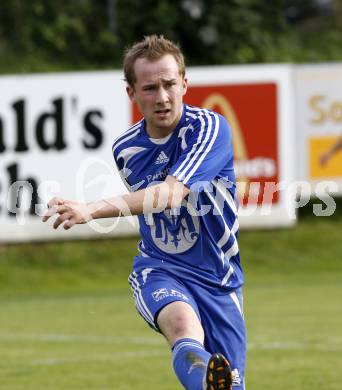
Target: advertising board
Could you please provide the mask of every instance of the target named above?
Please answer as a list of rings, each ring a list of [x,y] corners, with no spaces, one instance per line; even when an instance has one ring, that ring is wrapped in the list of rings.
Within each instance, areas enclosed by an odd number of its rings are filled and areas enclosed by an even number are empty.
[[[106,228],[107,221],[101,221],[97,229],[86,226],[76,226],[73,231],[67,232],[62,229],[56,231],[41,222],[40,216],[48,199],[54,196],[62,196],[68,199],[76,199],[89,201],[98,197],[108,197],[125,191],[112,160],[111,145],[114,138],[127,127],[129,119],[128,101],[120,72],[83,72],[75,73],[0,77],[0,84],[0,226],[0,242],[73,238],[88,236],[97,236],[104,232],[115,231],[115,235],[132,231],[131,224],[128,220],[120,221],[120,227],[112,230],[112,225]]]
[[[87,226],[77,226],[68,232],[61,230],[56,231],[41,222],[40,217],[49,198],[56,196],[85,201],[108,197],[127,192],[112,161],[111,148],[112,142],[139,117],[127,96],[121,72],[92,72],[0,77],[0,242],[44,240],[103,236],[103,233],[114,235],[136,233],[138,228],[135,217],[97,221]],[[189,68],[188,73],[190,87],[185,102],[215,110],[227,117],[231,125],[234,142],[235,162],[240,200],[240,225],[247,227],[266,227],[291,225],[295,222],[294,199],[294,190],[291,185],[294,178],[293,121],[292,69],[288,66],[257,66]]]
[[[295,70],[296,105],[296,131],[299,179],[310,183],[309,191],[311,195],[315,195],[318,186],[326,181],[327,191],[334,195],[342,195],[342,64],[322,64],[320,65],[307,65],[297,66]]]

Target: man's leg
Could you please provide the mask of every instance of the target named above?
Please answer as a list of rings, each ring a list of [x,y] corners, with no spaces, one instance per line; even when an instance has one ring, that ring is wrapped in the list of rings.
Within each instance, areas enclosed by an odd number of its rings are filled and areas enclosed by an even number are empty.
[[[191,291],[198,306],[202,325],[205,332],[205,339],[204,344],[207,351],[211,353],[220,352],[229,360],[233,374],[233,390],[245,390],[244,379],[246,352],[246,335],[242,303],[242,293],[240,289],[226,295],[218,295],[196,285]]]
[[[213,357],[215,371],[210,370],[208,363],[211,356],[203,347],[204,335],[197,304],[189,290],[168,274],[162,271],[149,268],[141,268],[133,271],[129,279],[134,296],[137,310],[150,326],[164,335],[172,348],[174,368],[177,375],[181,382],[187,390],[214,390],[219,389],[230,390],[230,379],[227,375],[223,388],[221,382],[222,378],[214,374],[216,370],[223,368],[226,372],[226,366],[222,367],[222,362]],[[215,381],[203,387],[203,380],[207,377],[211,379],[210,373]]]
[[[204,341],[204,332],[202,326],[194,309],[188,304],[182,301],[175,301],[162,308],[157,317],[157,322],[160,329],[168,341],[171,347],[179,340],[185,338],[191,338],[202,344]]]
[[[176,301],[171,303],[163,308],[160,312],[157,318],[158,326],[168,341],[173,350],[173,363],[176,374],[185,388],[189,390],[198,390],[207,389],[211,390],[222,389],[227,390],[231,389],[231,375],[229,363],[222,355],[218,354],[212,355],[203,348],[204,338],[204,332],[202,326],[194,309],[187,303],[180,301]]]

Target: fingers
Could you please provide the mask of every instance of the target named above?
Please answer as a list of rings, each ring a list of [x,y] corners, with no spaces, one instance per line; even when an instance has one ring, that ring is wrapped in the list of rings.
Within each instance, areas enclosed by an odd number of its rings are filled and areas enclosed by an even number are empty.
[[[49,209],[44,215],[42,219],[43,222],[45,222],[52,216],[56,214],[62,214],[66,212],[71,209],[66,205],[62,205],[52,205]]]
[[[44,222],[46,222],[50,217],[56,213],[58,213],[58,207],[59,205],[63,205],[65,202],[65,200],[61,198],[55,197],[54,197],[47,203],[48,211],[43,215],[42,220]]]
[[[50,208],[56,205],[60,205],[64,204],[65,200],[66,199],[55,197],[51,199],[47,204],[48,208]]]
[[[42,220],[44,222],[48,221],[53,215],[60,214],[54,222],[53,228],[56,229],[63,224],[64,229],[67,230],[74,226],[76,224],[81,224],[85,223],[90,219],[88,215],[89,213],[85,204],[60,198],[52,198],[48,203],[48,208],[47,212],[43,215]]]
[[[65,230],[69,230],[72,227],[77,223],[77,221],[75,217],[73,217],[67,221],[63,226],[63,227]]]
[[[62,224],[65,222],[67,223],[64,226],[65,229],[67,224],[68,225],[70,221],[74,219],[74,216],[72,212],[66,212],[62,214],[54,221],[53,228],[56,229]]]

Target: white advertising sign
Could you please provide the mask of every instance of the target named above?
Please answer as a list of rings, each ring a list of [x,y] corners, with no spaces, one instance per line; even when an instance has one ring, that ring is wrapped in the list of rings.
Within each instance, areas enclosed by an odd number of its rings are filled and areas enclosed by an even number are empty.
[[[325,188],[326,193],[337,194],[342,194],[342,147],[337,147],[342,141],[342,64],[308,65],[297,66],[295,70],[296,100],[296,116],[298,169],[298,179],[310,183],[311,194],[316,195],[320,187]]]
[[[135,217],[96,221],[87,226],[76,226],[69,231],[51,229],[52,222],[43,225],[40,216],[44,211],[47,200],[56,195],[85,202],[127,192],[112,161],[111,147],[113,140],[130,126],[137,118],[133,107],[126,94],[121,72],[92,72],[0,77],[0,242],[61,239],[98,236],[104,233],[114,235],[136,233],[138,229]],[[214,67],[188,69],[188,76],[191,86],[185,100],[187,103],[200,105],[216,110],[225,115],[232,125],[238,177],[241,185],[241,201],[240,220],[243,227],[267,227],[291,225],[295,222],[294,151],[293,85],[291,66],[273,66]]]
[[[55,239],[95,235],[102,231],[117,234],[136,231],[136,225],[129,220],[121,221],[114,226],[112,221],[101,221],[95,229],[88,226],[77,226],[67,233],[62,229],[54,230],[42,222],[40,216],[48,199],[54,196],[90,201],[99,197],[107,197],[126,191],[114,166],[111,151],[111,144],[116,137],[127,128],[129,121],[129,107],[121,72],[92,72],[61,74],[36,75],[0,78],[0,234],[0,241],[17,241]]]

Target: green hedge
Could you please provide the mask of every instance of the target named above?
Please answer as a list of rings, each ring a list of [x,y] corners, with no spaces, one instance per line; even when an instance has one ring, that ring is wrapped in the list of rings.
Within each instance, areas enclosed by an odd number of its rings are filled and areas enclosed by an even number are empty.
[[[185,53],[189,65],[231,64],[273,62],[309,62],[342,61],[342,33],[339,27],[342,17],[342,7],[337,0],[321,5],[313,0],[294,1],[288,0],[259,1],[255,0],[214,0],[210,1],[188,0],[161,0],[157,2],[153,0],[75,0],[71,2],[66,0],[33,0],[26,2],[19,0],[11,0],[0,3],[0,73],[19,73],[70,70],[120,68],[123,51],[126,47],[146,34],[161,33],[180,43]]]

